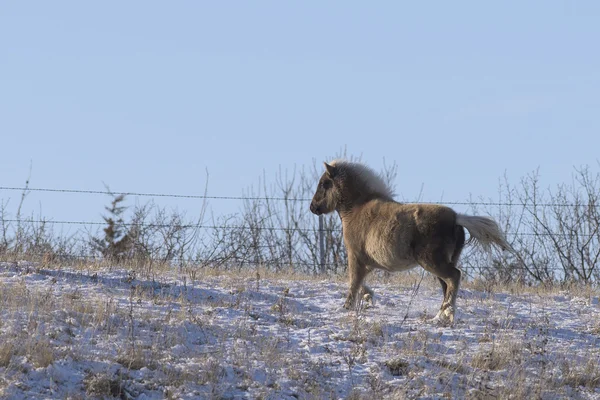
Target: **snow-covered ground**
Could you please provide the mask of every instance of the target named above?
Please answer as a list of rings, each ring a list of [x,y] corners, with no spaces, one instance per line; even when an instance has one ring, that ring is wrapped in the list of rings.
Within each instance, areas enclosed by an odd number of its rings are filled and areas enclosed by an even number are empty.
[[[376,294],[375,305],[353,313],[342,309],[347,283],[334,278],[258,278],[250,274],[203,274],[199,271],[192,282],[189,275],[161,274],[152,279],[133,276],[125,270],[101,270],[37,269],[30,264],[0,264],[0,398],[82,399],[87,398],[183,399],[190,398],[336,399],[473,398],[494,399],[565,398],[600,399],[600,308],[596,291],[590,288],[563,290],[476,290],[474,285],[463,285],[458,300],[457,320],[454,327],[441,327],[430,322],[441,302],[441,291],[428,274],[421,282],[419,272],[399,280],[370,282]]]

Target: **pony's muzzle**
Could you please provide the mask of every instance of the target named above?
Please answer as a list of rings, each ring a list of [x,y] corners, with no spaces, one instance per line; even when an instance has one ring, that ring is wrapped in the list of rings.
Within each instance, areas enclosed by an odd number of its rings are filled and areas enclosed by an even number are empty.
[[[320,212],[319,207],[315,206],[315,204],[311,202],[310,207],[310,211],[315,214],[318,215],[322,214],[322,212]]]

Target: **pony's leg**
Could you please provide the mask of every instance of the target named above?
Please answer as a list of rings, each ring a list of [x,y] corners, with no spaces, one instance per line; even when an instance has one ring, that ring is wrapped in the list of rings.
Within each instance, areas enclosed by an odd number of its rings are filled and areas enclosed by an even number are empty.
[[[374,297],[374,291],[368,286],[364,284],[363,284],[361,292],[361,298],[368,304],[372,306],[375,304]]]
[[[456,300],[460,284],[461,272],[452,264],[449,263],[440,268],[435,272],[439,279],[446,284],[446,288],[443,301],[440,310],[434,319],[434,321],[438,321],[447,320],[451,326],[453,324],[456,305]]]
[[[374,292],[369,286],[365,284],[363,279],[363,282],[361,290],[361,296],[364,300],[372,305],[374,305]],[[367,266],[366,268],[366,272],[365,277],[373,270],[371,267]]]
[[[465,229],[461,226],[455,226],[455,248],[450,263],[452,265],[451,272],[454,284],[452,293],[448,289],[444,301],[445,303],[449,305],[452,317],[450,322],[453,323],[456,300],[460,283],[461,275],[461,271],[456,268],[465,243]]]
[[[367,274],[367,270],[366,266],[359,262],[353,255],[349,254],[348,257],[348,269],[350,285],[348,295],[343,308],[349,309],[354,308],[357,298],[358,293],[363,285],[363,280]]]
[[[456,226],[454,234],[455,236],[455,248],[449,263],[438,253],[433,253],[438,255],[435,259],[434,263],[437,268],[433,272],[438,278],[444,292],[444,298],[438,314],[434,317],[433,321],[438,321],[447,318],[452,325],[454,318],[455,307],[461,276],[461,272],[456,267],[464,246],[465,240],[464,227]]]
[[[438,277],[437,278],[440,283],[442,288],[443,300],[439,310],[437,314],[434,318],[435,321],[439,320],[442,314],[443,310],[443,304],[447,302],[449,293],[447,289],[448,285],[446,283],[442,278]]]
[[[445,260],[440,256],[434,257],[424,260],[420,263],[424,269],[437,276],[443,288],[445,284],[444,297],[439,312],[433,319],[434,322],[448,322],[451,326],[454,321],[454,316],[456,300],[461,278],[461,272],[455,266],[453,262]]]

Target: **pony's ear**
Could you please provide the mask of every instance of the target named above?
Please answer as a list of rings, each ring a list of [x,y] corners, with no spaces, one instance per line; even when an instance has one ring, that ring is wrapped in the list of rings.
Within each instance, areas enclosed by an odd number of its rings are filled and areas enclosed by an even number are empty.
[[[324,162],[325,167],[327,172],[329,176],[333,178],[335,175],[337,168],[329,164],[326,162]]]

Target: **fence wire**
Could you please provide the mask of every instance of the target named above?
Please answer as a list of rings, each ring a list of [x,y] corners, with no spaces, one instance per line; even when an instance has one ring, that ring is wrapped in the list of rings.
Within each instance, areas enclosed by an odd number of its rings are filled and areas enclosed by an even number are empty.
[[[203,200],[264,201],[311,202],[310,198],[254,196],[218,196],[183,194],[135,192],[131,191],[123,192],[92,190],[39,188],[0,186],[0,191],[39,192],[112,196],[122,195],[127,196],[163,198],[196,199]],[[234,230],[255,232],[268,231],[308,233],[314,234],[329,233],[341,233],[342,229],[263,226],[240,225],[192,224],[180,224],[176,228],[185,229],[195,229]],[[598,208],[597,204],[551,203],[535,203],[478,201],[417,201],[424,204],[501,207],[537,207],[541,208],[556,207],[561,208],[565,207]],[[107,221],[81,221],[22,218],[24,219],[3,219],[2,222],[10,224],[29,223],[42,226],[46,224],[74,226],[106,226]],[[220,261],[216,263],[234,268],[245,265],[260,266],[290,266],[289,260],[281,260],[274,259],[257,261],[238,258],[233,258],[224,262]],[[545,232],[506,232],[507,237],[570,237],[574,235],[568,233],[544,231]],[[53,253],[54,257],[65,260],[82,260],[86,261],[107,260],[104,256],[88,254],[71,254]],[[346,263],[342,262],[310,262],[295,260],[290,263],[296,266],[318,268],[328,268],[337,267]],[[210,265],[215,260],[205,260],[188,257],[179,258],[175,257],[167,261],[177,265]],[[155,228],[173,228],[172,224],[141,223],[129,222],[117,222],[116,225],[124,227]],[[600,233],[596,232],[591,234],[577,233],[577,237],[586,238],[600,237]],[[520,266],[511,266],[509,270],[531,272],[531,268]],[[479,266],[477,270],[498,270],[492,266]],[[557,265],[553,268],[548,268],[547,271],[560,271],[564,269]],[[44,258],[45,254],[30,253],[25,255]],[[257,245],[253,248],[269,248],[269,245]],[[18,262],[17,257],[12,257],[12,262]],[[400,203],[409,203],[404,200]]]
[[[36,188],[18,187],[10,187],[0,186],[0,190],[9,191],[32,192],[45,192],[58,193],[81,194],[104,195],[112,196],[117,195],[144,197],[197,199],[208,200],[224,200],[247,201],[276,201],[299,202],[309,202],[313,199],[307,198],[281,197],[253,196],[221,196],[199,195],[157,193],[127,192],[90,190],[68,189]],[[418,203],[426,204],[478,206],[517,207],[533,206],[540,207],[599,207],[595,204],[551,203],[541,203],[537,204],[518,202],[467,201],[418,201]],[[398,201],[402,203],[414,203],[410,201]]]

